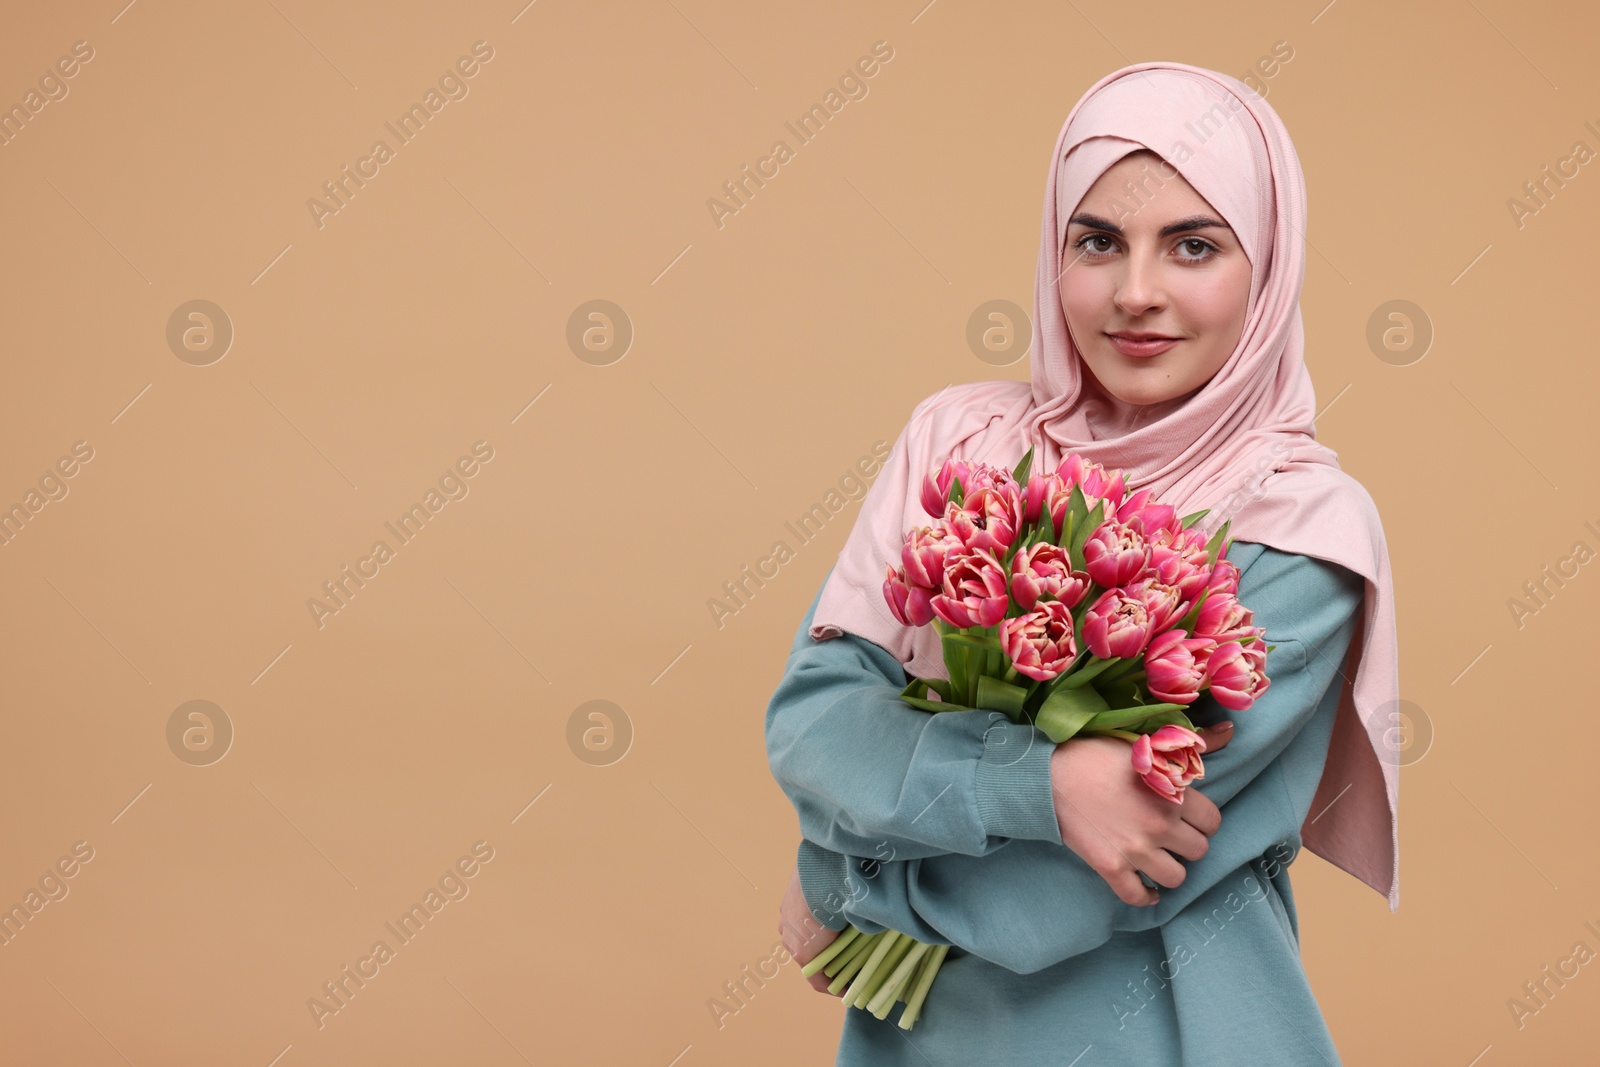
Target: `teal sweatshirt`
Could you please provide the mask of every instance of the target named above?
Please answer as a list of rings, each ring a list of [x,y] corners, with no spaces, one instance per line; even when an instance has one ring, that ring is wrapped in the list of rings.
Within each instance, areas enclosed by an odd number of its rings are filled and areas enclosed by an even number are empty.
[[[1205,758],[1205,777],[1193,784],[1223,812],[1206,856],[1184,863],[1186,879],[1149,908],[1124,904],[1098,874],[1062,843],[1050,785],[1051,741],[1036,728],[987,711],[928,714],[903,703],[897,695],[909,680],[901,663],[884,648],[853,634],[818,642],[808,636],[817,600],[801,622],[784,675],[767,708],[766,737],[771,770],[798,813],[802,837],[797,856],[803,894],[816,920],[837,931],[850,922],[868,933],[891,927],[926,942],[952,945],[913,1031],[899,1030],[900,1003],[883,1022],[859,1009],[846,1009],[836,1065],[1069,1065],[1212,1066],[1246,1058],[1282,1065],[1323,1065],[1341,1062],[1300,962],[1297,919],[1288,874],[1324,765],[1340,694],[1340,672],[1363,602],[1364,579],[1340,565],[1236,540],[1227,555],[1241,570],[1238,596],[1267,632],[1269,689],[1247,711],[1230,713],[1205,694],[1189,710],[1197,726],[1231,717],[1237,726],[1230,744]]]

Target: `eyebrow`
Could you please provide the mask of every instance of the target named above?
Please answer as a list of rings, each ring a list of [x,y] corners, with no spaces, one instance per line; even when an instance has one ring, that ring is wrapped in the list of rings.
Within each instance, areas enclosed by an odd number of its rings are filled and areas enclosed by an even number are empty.
[[[1162,238],[1182,232],[1207,228],[1230,228],[1225,223],[1205,215],[1197,215],[1178,220],[1162,228],[1157,236]],[[1119,237],[1125,236],[1123,230],[1114,223],[1101,217],[1086,213],[1079,213],[1071,218],[1070,222],[1091,228],[1107,231]]]

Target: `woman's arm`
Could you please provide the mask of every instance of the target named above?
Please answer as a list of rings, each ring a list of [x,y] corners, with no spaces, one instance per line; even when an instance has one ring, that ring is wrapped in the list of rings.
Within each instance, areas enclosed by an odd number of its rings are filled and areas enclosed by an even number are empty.
[[[1019,973],[1030,973],[1100,945],[1118,930],[1142,930],[1161,924],[1241,866],[1271,852],[1280,862],[1300,846],[1299,831],[1320,778],[1343,683],[1340,673],[1363,598],[1363,579],[1341,566],[1256,546],[1258,553],[1241,574],[1240,595],[1277,647],[1269,655],[1270,687],[1251,709],[1237,714],[1235,736],[1226,748],[1206,758],[1206,777],[1192,785],[1221,808],[1224,821],[1203,857],[1189,863],[1182,884],[1162,891],[1160,903],[1146,908],[1126,905],[1072,851],[1027,840],[981,860],[958,855],[865,864],[805,841],[801,846],[801,883],[808,905],[820,920],[838,930],[848,920],[870,933],[887,926],[925,941],[954,944]]]
[[[831,851],[883,860],[907,860],[949,853],[984,856],[1019,838],[1062,844],[1050,783],[1050,757],[1055,745],[1033,725],[1013,723],[1002,713],[929,713],[913,708],[898,697],[908,680],[902,664],[887,650],[852,633],[818,642],[808,634],[821,592],[820,588],[796,635],[784,675],[767,708],[765,733],[771,771],[798,812],[802,836]]]

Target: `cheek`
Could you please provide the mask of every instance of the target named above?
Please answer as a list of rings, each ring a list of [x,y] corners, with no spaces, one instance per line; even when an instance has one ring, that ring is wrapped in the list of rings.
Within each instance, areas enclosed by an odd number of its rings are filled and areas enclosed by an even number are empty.
[[[1234,332],[1248,302],[1250,273],[1231,272],[1226,274],[1211,275],[1192,279],[1192,283],[1184,288],[1185,317],[1193,328],[1200,332],[1221,334]]]
[[[1103,317],[1105,310],[1110,304],[1113,295],[1102,278],[1107,272],[1086,271],[1074,268],[1063,279],[1060,290],[1063,309],[1069,320],[1076,324],[1088,326],[1093,324]]]

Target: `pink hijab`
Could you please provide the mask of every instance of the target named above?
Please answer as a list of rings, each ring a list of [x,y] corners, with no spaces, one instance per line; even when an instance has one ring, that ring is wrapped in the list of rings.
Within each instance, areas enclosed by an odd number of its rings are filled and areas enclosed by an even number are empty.
[[[1212,507],[1203,526],[1231,517],[1230,537],[1340,564],[1367,579],[1359,626],[1338,676],[1342,691],[1325,770],[1301,833],[1305,846],[1385,895],[1392,911],[1398,907],[1398,748],[1386,739],[1398,695],[1397,635],[1386,541],[1375,504],[1361,484],[1338,468],[1336,453],[1314,440],[1315,393],[1304,361],[1300,301],[1305,259],[1306,196],[1300,164],[1283,122],[1265,100],[1232,76],[1180,63],[1156,62],[1125,66],[1092,86],[1069,114],[1058,138],[1046,187],[1034,300],[1037,337],[1030,355],[1031,383],[1007,380],[955,384],[918,403],[871,488],[818,603],[809,636],[821,640],[849,631],[892,651],[912,676],[946,676],[935,629],[905,627],[891,616],[882,591],[887,564],[897,561],[906,530],[932,522],[920,505],[921,480],[950,457],[1013,467],[1030,445],[1036,449],[1033,470],[1052,470],[1069,451],[1125,472],[1129,493],[1147,486],[1181,515]],[[1067,330],[1058,284],[1067,217],[1102,173],[1128,152],[1146,148],[1159,153],[1225,218],[1253,265],[1248,311],[1239,345],[1215,376],[1177,409],[1143,425],[1118,426],[1093,392],[1083,390],[1083,365]]]

